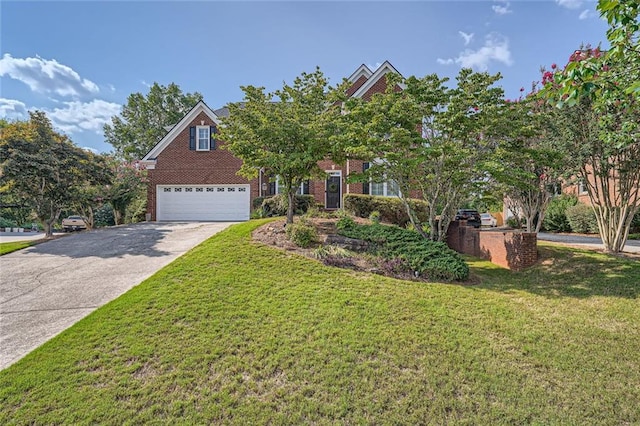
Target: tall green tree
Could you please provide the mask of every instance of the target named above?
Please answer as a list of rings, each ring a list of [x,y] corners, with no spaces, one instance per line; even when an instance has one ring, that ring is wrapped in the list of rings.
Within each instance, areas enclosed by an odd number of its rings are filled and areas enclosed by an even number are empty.
[[[640,28],[639,22],[640,6],[639,0],[599,0],[597,8],[610,25],[606,35],[611,46],[606,53],[597,48],[584,47],[572,53],[567,66],[545,73],[545,86],[541,94],[562,110],[563,131],[557,135],[557,143],[565,150],[574,154],[567,170],[581,179],[585,186],[596,216],[605,251],[618,252],[624,247],[634,215],[640,210]]]
[[[566,159],[564,153],[554,145],[550,136],[554,130],[556,112],[554,108],[536,98],[534,90],[529,96],[505,104],[500,113],[500,131],[497,137],[497,145],[494,154],[488,158],[485,167],[489,173],[494,193],[503,197],[507,206],[515,215],[518,221],[524,217],[527,232],[539,232],[548,206],[558,187]]]
[[[374,95],[370,101],[350,99],[345,102],[345,113],[341,119],[349,130],[342,133],[339,137],[347,140],[345,149],[348,156],[371,162],[370,169],[354,179],[393,180],[399,185],[399,196],[414,226],[424,237],[436,240],[444,240],[450,223],[460,205],[483,185],[485,174],[481,169],[482,159],[493,150],[493,137],[497,111],[502,101],[502,89],[492,86],[501,76],[474,72],[463,68],[457,78],[457,87],[449,88],[444,84],[448,81],[434,74],[419,78],[412,76],[401,82],[398,76],[388,75],[388,87],[385,93]],[[423,199],[428,203],[429,235],[417,220],[410,200],[413,195]],[[403,83],[404,90],[397,90],[399,83]]]
[[[129,95],[120,115],[112,117],[111,124],[104,124],[104,133],[106,141],[114,147],[116,155],[120,158],[127,161],[133,161],[141,159],[167,132],[165,127],[174,125],[203,97],[199,92],[183,93],[179,86],[174,83],[164,86],[154,82],[147,94],[135,93]]]
[[[225,143],[222,147],[228,150],[243,161],[239,174],[249,179],[257,177],[260,170],[264,170],[271,176],[277,176],[284,189],[288,199],[287,223],[293,223],[296,190],[307,179],[325,177],[325,172],[319,168],[318,162],[328,157],[331,152],[329,137],[335,124],[331,117],[339,116],[339,105],[333,103],[330,94],[332,90],[322,72],[317,68],[313,73],[303,73],[295,79],[292,85],[285,84],[283,88],[267,94],[264,87],[242,86],[244,102],[229,104],[229,116],[224,119],[219,136]]]
[[[118,225],[128,221],[135,222],[139,220],[138,216],[144,212],[130,212],[131,205],[141,206],[140,210],[146,210],[147,180],[147,172],[136,162],[124,162],[115,158],[110,158],[108,162],[110,170],[114,177],[113,183],[105,187],[102,193],[105,201],[110,203],[113,209],[114,219],[114,223]]]
[[[12,194],[32,209],[45,228],[46,236],[52,237],[52,225],[58,218],[64,208],[71,207],[83,197],[85,185],[102,185],[108,183],[110,178],[101,157],[75,146],[67,137],[54,131],[50,121],[42,111],[30,112],[30,121],[17,121],[3,128],[0,138],[0,154],[1,162],[0,191]]]

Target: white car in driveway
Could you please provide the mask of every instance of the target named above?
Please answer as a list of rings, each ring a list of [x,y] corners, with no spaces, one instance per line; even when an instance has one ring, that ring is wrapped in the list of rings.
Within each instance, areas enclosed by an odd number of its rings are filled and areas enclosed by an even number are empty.
[[[491,213],[483,213],[479,216],[481,217],[481,226],[496,227],[497,225],[497,219],[490,214]]]

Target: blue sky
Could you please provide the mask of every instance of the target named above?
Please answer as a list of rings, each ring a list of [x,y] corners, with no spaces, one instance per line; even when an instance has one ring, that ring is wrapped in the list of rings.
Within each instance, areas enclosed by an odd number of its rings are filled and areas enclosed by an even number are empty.
[[[58,129],[68,134],[77,145],[107,153],[113,148],[104,142],[102,127],[121,107],[132,92],[147,93],[149,84],[175,82],[186,92],[200,91],[209,106],[216,108],[242,99],[241,85],[253,85],[275,90],[304,71],[313,71],[318,65],[335,85],[364,63],[373,69],[387,59],[405,76],[435,73],[453,78],[462,66],[504,75],[500,83],[509,99],[519,97],[521,87],[529,89],[532,81],[539,80],[540,66],[564,65],[569,55],[583,43],[606,45],[606,24],[595,11],[596,1],[572,0],[508,1],[504,0],[380,2],[296,1],[283,2],[156,1],[125,2],[107,1],[1,1],[0,5],[0,117],[12,119],[26,118],[28,110],[39,109],[46,111]]]

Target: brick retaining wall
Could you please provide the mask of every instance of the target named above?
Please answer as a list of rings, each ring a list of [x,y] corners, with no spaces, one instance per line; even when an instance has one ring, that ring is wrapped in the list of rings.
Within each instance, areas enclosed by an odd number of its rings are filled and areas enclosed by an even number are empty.
[[[465,221],[455,221],[450,224],[447,235],[447,242],[450,247],[458,252],[467,254],[486,259],[497,265],[514,270],[521,270],[535,264],[538,260],[537,245],[537,233],[527,233],[516,230],[482,230],[467,226]]]

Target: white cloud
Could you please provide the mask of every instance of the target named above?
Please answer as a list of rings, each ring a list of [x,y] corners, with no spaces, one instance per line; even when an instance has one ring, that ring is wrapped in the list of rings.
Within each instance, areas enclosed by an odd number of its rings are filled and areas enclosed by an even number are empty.
[[[496,4],[492,5],[492,9],[496,14],[501,15],[505,15],[513,12],[510,8],[510,2],[506,0],[494,0],[499,4]]]
[[[119,114],[121,111],[121,105],[97,99],[90,102],[83,103],[78,101],[64,102],[64,107],[51,110],[45,110],[55,127],[67,133],[75,133],[83,131],[94,131],[101,135],[104,124],[110,122],[112,116]]]
[[[502,35],[497,33],[493,33],[486,36],[484,45],[480,49],[476,50],[467,49],[460,53],[457,58],[447,58],[449,59],[438,58],[437,61],[439,64],[448,65],[455,63],[459,64],[462,68],[472,68],[479,71],[486,71],[491,62],[499,62],[509,66],[513,64],[513,62],[509,48],[509,39]]]
[[[589,19],[589,18],[597,16],[597,14],[589,9],[585,9],[579,16],[579,19],[582,20]]]
[[[22,102],[17,100],[2,98],[0,98],[0,117],[5,118],[10,120],[19,119],[23,119],[27,117],[27,110],[26,105]]]
[[[6,75],[27,84],[33,92],[48,93],[53,93],[60,96],[71,97],[78,97],[82,95],[92,95],[99,92],[98,86],[93,82],[87,79],[81,78],[78,73],[71,68],[56,61],[55,59],[49,60],[44,59],[38,56],[25,58],[14,58],[9,54],[5,54],[0,61],[0,76],[4,77]]]
[[[472,33],[466,33],[462,31],[458,31],[459,35],[464,39],[464,45],[466,46],[472,41],[474,34]]]
[[[581,7],[583,3],[583,0],[556,0],[556,2],[559,6],[564,7],[568,9],[577,9]]]
[[[441,58],[437,58],[436,60],[439,64],[444,65],[450,65],[454,63],[455,63],[454,59],[450,58],[445,59]]]

